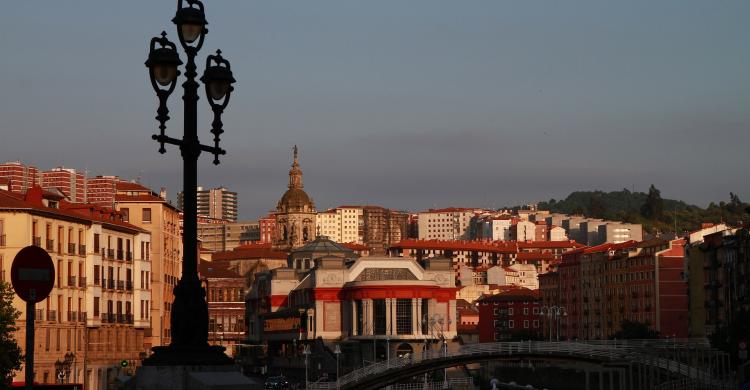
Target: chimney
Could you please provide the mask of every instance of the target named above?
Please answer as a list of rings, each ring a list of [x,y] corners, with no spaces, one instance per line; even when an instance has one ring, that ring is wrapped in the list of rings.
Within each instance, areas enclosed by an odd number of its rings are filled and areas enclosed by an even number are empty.
[[[166,200],[167,196],[167,189],[165,187],[161,187],[160,189],[159,196],[161,198],[165,200]]]

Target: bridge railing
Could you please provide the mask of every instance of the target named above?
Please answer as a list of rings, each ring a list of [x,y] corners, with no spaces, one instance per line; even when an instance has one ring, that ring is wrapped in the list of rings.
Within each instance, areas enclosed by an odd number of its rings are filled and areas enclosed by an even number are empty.
[[[402,358],[394,358],[372,364],[345,374],[339,378],[339,385],[343,386],[355,383],[365,378],[383,373],[389,370],[403,368],[407,366],[414,366],[427,361],[442,359],[488,355],[516,355],[520,354],[563,355],[619,362],[632,363],[656,367],[676,375],[707,384],[716,382],[710,368],[698,367],[679,361],[647,353],[654,348],[658,349],[663,347],[686,349],[707,349],[707,344],[700,341],[687,340],[683,341],[671,340],[664,342],[656,340],[641,340],[629,341],[607,340],[608,341],[576,342],[545,342],[531,341],[487,343],[472,344],[446,350],[428,350],[412,354]],[[321,382],[310,385],[310,389],[323,390],[336,388],[336,382]]]

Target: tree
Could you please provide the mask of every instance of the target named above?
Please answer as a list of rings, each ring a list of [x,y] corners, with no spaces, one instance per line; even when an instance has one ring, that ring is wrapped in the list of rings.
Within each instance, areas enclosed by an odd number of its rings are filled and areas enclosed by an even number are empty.
[[[645,202],[641,208],[641,215],[646,218],[651,219],[659,219],[662,215],[662,213],[664,208],[663,199],[661,198],[660,191],[652,184],[649,189],[649,191]]]
[[[626,320],[622,320],[620,330],[611,337],[615,339],[653,339],[659,337],[659,332],[649,329],[649,322],[643,323],[635,321]]]
[[[5,282],[0,282],[0,381],[0,388],[7,388],[12,381],[14,372],[20,369],[23,357],[20,348],[14,338],[14,333],[17,329],[16,322],[20,315],[19,311],[12,306],[14,294],[9,285]]]

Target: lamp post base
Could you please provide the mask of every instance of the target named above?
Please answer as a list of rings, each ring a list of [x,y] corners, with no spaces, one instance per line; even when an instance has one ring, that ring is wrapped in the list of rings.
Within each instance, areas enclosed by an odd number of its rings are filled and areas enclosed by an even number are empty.
[[[225,348],[220,346],[211,346],[207,345],[202,347],[190,346],[161,346],[152,348],[153,354],[142,361],[144,366],[212,366],[231,365],[235,364],[233,360],[224,353]]]

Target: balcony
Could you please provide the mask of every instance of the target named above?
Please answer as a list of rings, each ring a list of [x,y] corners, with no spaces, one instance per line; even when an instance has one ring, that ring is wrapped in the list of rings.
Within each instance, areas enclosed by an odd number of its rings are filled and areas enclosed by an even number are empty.
[[[46,242],[46,250],[49,251],[54,251],[54,240],[47,239]]]
[[[69,276],[68,279],[68,286],[71,287],[76,287],[76,277],[74,276]]]
[[[74,312],[68,312],[67,314],[67,318],[69,322],[77,322],[78,318],[78,313],[73,311]]]
[[[87,312],[79,312],[79,322],[85,322],[87,318]]]
[[[34,236],[33,239],[33,245],[36,246],[41,247],[41,237],[37,236]]]
[[[132,291],[133,289],[133,282],[129,280],[127,281],[126,282],[126,290],[128,291]]]
[[[114,314],[112,313],[102,313],[101,316],[101,321],[104,323],[115,323],[116,318]]]
[[[76,253],[76,244],[72,243],[68,243],[68,255],[75,255]]]
[[[85,277],[79,277],[78,286],[78,287],[83,288],[87,287],[86,286],[87,278]]]
[[[113,249],[107,249],[107,258],[111,260],[113,260],[115,257],[115,250]]]
[[[133,324],[134,322],[134,317],[131,313],[127,313],[126,315],[125,313],[125,323],[129,324]]]
[[[86,245],[79,245],[78,248],[78,254],[81,256],[86,256],[86,249],[87,251]]]
[[[124,254],[123,250],[117,250],[117,260],[123,260],[124,256]]]
[[[124,281],[118,280],[117,283],[117,290],[123,290],[125,289],[125,285]]]
[[[40,321],[44,320],[44,310],[42,309],[35,309],[35,319],[36,321]]]
[[[128,251],[126,253],[126,258],[125,256],[126,261],[132,261],[133,259],[133,257],[132,252]]]
[[[3,234],[1,235],[0,236],[0,247],[2,247],[6,246],[6,236],[7,235]]]
[[[47,314],[47,321],[57,321],[56,310],[49,310]]]
[[[111,289],[115,289],[115,283],[114,279],[108,279],[108,288]]]
[[[116,322],[119,323],[126,323],[126,318],[124,314],[118,313],[117,312]]]

